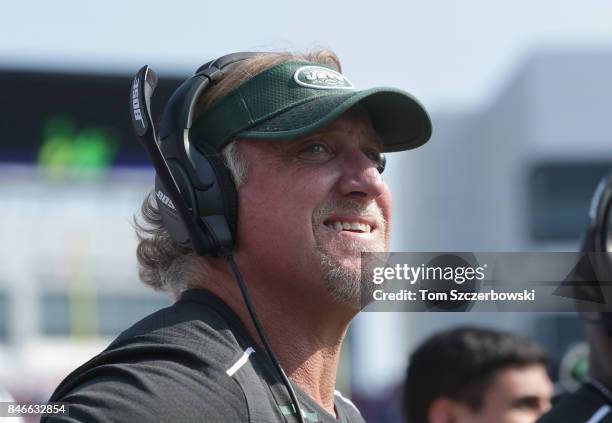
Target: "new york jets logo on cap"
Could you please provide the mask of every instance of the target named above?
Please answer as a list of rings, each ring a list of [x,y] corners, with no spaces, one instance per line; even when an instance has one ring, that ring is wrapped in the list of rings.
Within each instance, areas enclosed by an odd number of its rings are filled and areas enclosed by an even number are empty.
[[[324,67],[314,66],[302,66],[294,74],[294,79],[296,83],[302,86],[319,89],[354,89],[353,84],[343,75],[336,71]]]

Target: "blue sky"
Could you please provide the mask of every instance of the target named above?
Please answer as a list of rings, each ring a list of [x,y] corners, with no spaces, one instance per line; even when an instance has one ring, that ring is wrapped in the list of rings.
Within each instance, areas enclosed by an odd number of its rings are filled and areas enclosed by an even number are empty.
[[[73,0],[11,2],[3,5],[0,33],[0,66],[124,72],[134,73],[142,63],[147,63],[168,74],[186,74],[208,59],[233,51],[264,49],[304,49],[318,46],[331,47],[343,60],[346,73],[359,88],[374,85],[396,85],[415,93],[427,106],[435,108],[469,108],[484,103],[530,53],[538,49],[612,49],[612,2],[605,0],[496,0],[358,1],[237,1],[215,2],[176,0],[172,2],[108,0],[104,2],[89,2]]]

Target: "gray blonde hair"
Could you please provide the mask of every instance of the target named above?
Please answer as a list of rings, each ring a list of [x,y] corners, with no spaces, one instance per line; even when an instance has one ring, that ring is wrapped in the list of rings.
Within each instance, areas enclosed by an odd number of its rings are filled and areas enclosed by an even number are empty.
[[[185,290],[202,284],[206,274],[206,261],[194,253],[191,247],[184,247],[175,242],[163,224],[156,201],[155,192],[151,191],[143,201],[139,214],[134,217],[134,224],[138,242],[136,253],[139,265],[139,277],[144,284],[156,290],[163,291],[176,298]],[[306,61],[328,65],[341,72],[341,65],[337,56],[329,50],[320,50],[302,54],[296,54],[285,52],[261,54],[237,63],[226,76],[214,85],[197,101],[195,116],[199,116],[224,96],[245,81],[267,69],[281,63],[292,61]],[[234,140],[224,148],[222,152],[225,163],[231,174],[237,189],[245,182],[248,171],[248,164],[240,154],[239,140]]]

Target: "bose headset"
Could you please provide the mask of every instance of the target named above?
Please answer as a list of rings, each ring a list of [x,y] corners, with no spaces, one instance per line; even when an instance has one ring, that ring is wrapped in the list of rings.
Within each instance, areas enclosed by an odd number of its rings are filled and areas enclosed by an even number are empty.
[[[130,102],[130,113],[134,130],[147,150],[156,171],[155,194],[163,223],[174,240],[182,246],[191,246],[198,255],[222,256],[227,260],[236,278],[249,313],[265,349],[288,391],[299,421],[304,422],[302,411],[293,388],[270,346],[266,335],[254,311],[246,286],[232,254],[232,249],[235,243],[237,220],[237,197],[235,185],[220,153],[205,143],[201,143],[196,147],[188,137],[198,100],[209,87],[221,79],[233,65],[262,53],[243,52],[226,55],[201,66],[192,77],[184,82],[175,90],[165,107],[161,121],[159,136],[156,132],[151,114],[151,99],[157,83],[156,73],[146,65],[139,70],[132,83]]]

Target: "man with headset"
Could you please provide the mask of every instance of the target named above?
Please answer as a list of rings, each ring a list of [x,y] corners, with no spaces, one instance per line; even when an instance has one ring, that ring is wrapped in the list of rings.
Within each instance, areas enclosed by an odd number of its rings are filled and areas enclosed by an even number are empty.
[[[570,423],[612,423],[612,312],[599,312],[589,311],[580,313],[586,325],[586,334],[589,347],[589,376],[585,383],[575,392],[561,397],[549,413],[543,416],[537,423],[565,422]],[[582,261],[575,269],[577,280],[587,283],[576,287],[576,298],[585,299],[593,298],[594,303],[601,303],[601,295],[605,299],[604,303],[608,305],[612,302],[611,288],[612,274],[612,265],[610,251],[612,232],[612,174],[601,181],[594,194],[589,212],[589,223],[582,244],[581,251],[591,253],[586,256],[589,260]],[[585,306],[579,302],[579,308]]]
[[[178,302],[149,316],[122,333],[107,349],[69,375],[50,399],[70,404],[70,416],[46,419],[50,421],[202,421],[208,422],[363,421],[356,407],[334,389],[340,350],[350,321],[363,305],[360,266],[361,251],[388,251],[391,225],[391,194],[381,175],[385,163],[383,153],[415,148],[425,143],[431,135],[431,123],[423,107],[409,94],[393,88],[380,88],[358,91],[340,71],[339,59],[328,50],[302,55],[279,53],[228,55],[204,65],[173,94],[164,112],[158,137],[151,123],[150,100],[156,84],[155,74],[145,66],[135,78],[130,102],[134,127],[148,149],[157,171],[156,190],[142,205],[142,219],[138,222],[140,275],[145,284],[172,294]]]

